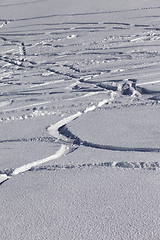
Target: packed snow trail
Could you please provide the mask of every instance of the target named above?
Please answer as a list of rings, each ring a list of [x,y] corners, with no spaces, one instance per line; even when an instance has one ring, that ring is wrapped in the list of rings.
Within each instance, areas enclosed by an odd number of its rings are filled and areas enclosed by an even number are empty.
[[[110,90],[110,98],[106,99],[104,99],[96,104],[86,108],[86,109],[80,112],[80,111],[75,114],[69,116],[48,127],[48,131],[50,135],[51,135],[62,144],[60,148],[55,154],[45,158],[26,164],[25,164],[20,167],[16,168],[13,170],[9,170],[3,171],[0,175],[0,184],[1,184],[13,176],[22,173],[29,171],[32,168],[36,167],[40,165],[56,159],[59,158],[67,153],[68,153],[80,146],[88,147],[112,151],[145,152],[160,152],[160,148],[135,148],[119,147],[115,146],[98,144],[85,141],[76,136],[71,132],[68,129],[66,125],[76,119],[80,117],[84,114],[86,114],[95,110],[102,107],[103,105],[108,104],[114,101],[115,98],[121,96],[121,94],[127,95],[131,95],[132,97],[139,96],[140,96],[140,94],[135,88],[136,86],[133,81],[123,80],[125,81],[120,82],[117,87],[116,86],[117,91]],[[110,89],[110,86],[106,86],[109,87]]]
[[[35,167],[48,162],[52,160],[54,160],[60,157],[65,154],[65,153],[67,150],[67,146],[62,144],[60,148],[55,154],[45,158],[41,159],[37,161],[32,162],[27,164],[22,165],[21,167],[15,168],[13,172],[8,176],[7,174],[0,174],[0,184],[1,184],[5,181],[9,179],[13,176],[17,175],[21,173],[27,172],[29,170],[33,167]]]

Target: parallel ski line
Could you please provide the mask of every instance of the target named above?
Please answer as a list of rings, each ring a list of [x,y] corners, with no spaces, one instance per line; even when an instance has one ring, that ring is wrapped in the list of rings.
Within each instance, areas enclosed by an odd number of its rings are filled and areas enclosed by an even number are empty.
[[[48,102],[38,103],[27,105],[20,107],[10,109],[2,110],[0,111],[3,112],[7,112],[21,109],[35,106],[42,105],[50,103],[50,101],[46,101]]]
[[[160,83],[160,80],[156,81],[154,81],[142,83],[138,83],[137,86],[147,85],[152,84]]]
[[[158,162],[102,162],[98,163],[94,162],[96,163],[89,163],[75,164],[53,165],[46,165],[35,168],[31,168],[29,171],[33,172],[45,170],[48,171],[55,171],[66,170],[79,169],[83,169],[90,168],[90,169],[103,167],[104,168],[113,168],[128,169],[150,170],[159,170],[160,168],[160,163]]]

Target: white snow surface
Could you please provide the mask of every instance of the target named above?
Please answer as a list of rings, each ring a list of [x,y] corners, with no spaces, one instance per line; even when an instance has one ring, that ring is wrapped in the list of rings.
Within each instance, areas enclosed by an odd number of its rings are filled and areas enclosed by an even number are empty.
[[[0,0],[0,162],[0,204],[1,208],[0,221],[0,239],[5,240],[29,239],[82,240],[160,240],[160,234],[160,173],[160,54],[160,3],[156,0],[98,0]]]

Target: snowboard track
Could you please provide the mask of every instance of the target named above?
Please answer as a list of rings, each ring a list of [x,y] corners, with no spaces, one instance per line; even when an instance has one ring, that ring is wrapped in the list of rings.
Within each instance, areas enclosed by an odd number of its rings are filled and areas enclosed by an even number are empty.
[[[44,104],[47,109],[40,107],[37,101],[45,102],[43,96],[47,97],[47,101],[50,105],[52,101],[60,101],[64,104],[64,102],[85,98],[87,105],[73,103],[66,105],[69,109],[74,108],[83,114],[101,107],[106,110],[111,108],[132,107],[139,105],[152,105],[159,104],[160,98],[160,91],[141,86],[141,84],[153,84],[148,82],[136,84],[138,80],[142,78],[143,74],[148,78],[155,76],[154,84],[158,84],[160,73],[158,70],[160,53],[158,50],[160,35],[159,33],[160,29],[158,23],[152,23],[153,20],[160,17],[152,12],[160,7],[152,7],[126,9],[118,11],[110,11],[57,14],[28,18],[10,19],[0,19],[1,34],[0,39],[2,46],[0,57],[1,76],[0,83],[4,87],[18,86],[18,90],[4,90],[0,95],[4,103],[9,97],[14,108],[2,110],[0,121],[2,123],[7,123],[11,121],[25,121],[30,118],[53,115],[55,115],[54,106],[50,107],[46,104]],[[49,144],[64,144],[66,149],[63,154],[68,154],[80,147],[92,148],[109,151],[153,153],[159,154],[160,148],[137,148],[106,145],[86,141],[73,134],[62,120],[62,125],[56,128],[59,138],[53,136],[49,137],[40,137],[9,139],[4,139],[0,140],[0,144],[20,142],[26,143],[31,142],[46,142]],[[155,170],[159,169],[159,162],[111,162],[75,164],[32,166],[27,164],[21,167],[20,173],[44,170],[50,170],[78,169],[100,167],[114,167],[122,169],[132,169]],[[123,13],[142,11],[144,12],[150,10],[151,15],[138,17],[133,15],[132,19],[150,18],[151,22],[144,25],[142,21],[131,24],[130,18],[126,21],[96,21],[96,15]],[[0,184],[13,177],[16,169],[11,169],[13,168],[0,171],[0,176],[4,175],[4,179]],[[58,17],[63,17],[65,16],[74,17],[74,20],[58,22],[48,20]],[[90,97],[95,95],[106,94],[107,97],[102,99],[97,105],[97,100],[90,100]],[[17,98],[24,98],[24,106],[19,107],[15,106]],[[95,21],[84,20],[83,17],[92,15],[95,16]],[[57,114],[59,116],[63,113],[69,115],[74,112],[63,109],[62,113]],[[42,0],[34,0],[24,4],[33,4]],[[83,43],[84,36],[88,36],[90,40]],[[126,104],[119,99],[124,97],[128,100]],[[30,107],[32,102],[36,102],[37,107]],[[102,39],[96,37],[102,32]],[[8,4],[0,5],[4,9]],[[126,66],[120,63],[125,60]],[[56,109],[60,112],[61,106]],[[41,24],[37,21],[44,20]],[[134,29],[137,34],[132,34]],[[139,70],[143,73],[139,76]],[[63,83],[63,91],[60,83]],[[15,22],[18,26],[13,26]],[[110,33],[106,37],[106,32]],[[48,89],[45,84],[50,86]],[[12,26],[8,26],[11,22]],[[5,29],[6,24],[8,30]],[[33,77],[34,81],[30,81]]]

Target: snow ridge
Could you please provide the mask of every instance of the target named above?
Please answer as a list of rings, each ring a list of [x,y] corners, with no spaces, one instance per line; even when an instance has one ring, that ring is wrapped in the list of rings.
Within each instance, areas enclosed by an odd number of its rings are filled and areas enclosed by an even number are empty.
[[[3,171],[5,172],[0,172],[0,184],[1,184],[12,177],[13,176],[17,175],[18,174],[26,172],[32,168],[45,163],[49,161],[54,160],[65,154],[65,153],[67,150],[67,146],[62,144],[60,148],[55,154],[45,158],[41,159],[37,161],[31,162],[33,163],[26,164],[13,170],[12,169],[8,170]]]
[[[110,162],[92,163],[88,163],[73,165],[75,164],[70,164],[58,165],[60,164],[52,165],[46,165],[38,166],[38,164],[41,160],[41,164],[54,159],[57,157],[59,157],[58,154],[61,155],[67,149],[61,147],[59,151],[54,157],[52,156],[48,158],[40,160],[34,163],[28,164],[14,170],[13,169],[9,169],[2,171],[0,171],[0,185],[9,179],[13,176],[24,172],[35,172],[44,170],[49,171],[71,170],[76,169],[81,169],[79,170],[88,169],[98,168],[102,167],[105,168],[109,168],[126,169],[130,169],[135,170],[133,169],[140,170],[152,170],[157,171],[155,170],[160,170],[160,163],[158,162]]]
[[[47,170],[52,171],[68,169],[68,170],[75,169],[93,168],[104,167],[104,168],[109,167],[124,169],[131,169],[148,170],[159,170],[160,168],[160,163],[158,162],[103,162],[101,163],[87,163],[75,165],[74,164],[56,165],[48,165],[44,166],[36,167],[31,168],[29,171],[36,171]]]

